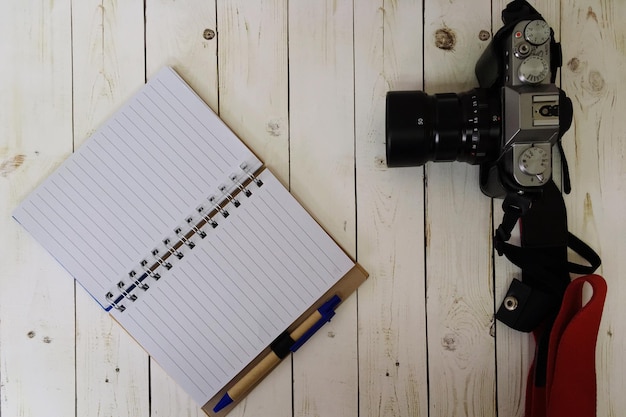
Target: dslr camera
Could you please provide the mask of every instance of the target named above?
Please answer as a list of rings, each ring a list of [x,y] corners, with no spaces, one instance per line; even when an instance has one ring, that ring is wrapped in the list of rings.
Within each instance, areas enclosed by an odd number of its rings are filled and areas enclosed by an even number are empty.
[[[460,161],[479,165],[479,179],[481,191],[489,197],[500,198],[512,193],[540,193],[542,188],[552,177],[552,150],[559,140],[571,123],[572,105],[568,97],[554,84],[556,73],[562,62],[560,44],[555,42],[553,29],[528,2],[513,1],[502,13],[505,24],[494,36],[474,67],[479,87],[462,93],[446,93],[429,95],[422,91],[389,91],[386,97],[386,158],[388,167],[419,166],[428,162]]]

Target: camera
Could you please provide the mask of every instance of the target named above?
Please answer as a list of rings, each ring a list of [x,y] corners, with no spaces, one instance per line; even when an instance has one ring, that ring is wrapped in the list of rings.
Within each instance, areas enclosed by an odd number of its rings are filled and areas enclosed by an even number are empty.
[[[479,180],[481,191],[489,197],[501,198],[510,193],[540,193],[542,188],[552,177],[552,150],[571,123],[571,101],[554,83],[557,71],[562,62],[560,44],[555,42],[553,30],[537,11],[525,2],[523,10],[515,0],[502,12],[506,25],[496,33],[476,64],[475,73],[480,87],[461,93],[446,93],[429,95],[422,91],[388,91],[386,98],[386,158],[388,167],[419,166],[428,162],[460,161],[479,166]]]

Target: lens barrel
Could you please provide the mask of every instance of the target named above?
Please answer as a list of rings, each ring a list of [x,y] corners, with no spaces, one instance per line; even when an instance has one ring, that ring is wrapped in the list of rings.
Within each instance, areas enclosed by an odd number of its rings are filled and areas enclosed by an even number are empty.
[[[498,94],[491,94],[485,89],[476,89],[460,94],[448,93],[429,95],[421,91],[391,91],[386,94],[386,149],[387,165],[391,167],[414,166],[422,165],[428,161],[460,161],[472,164],[477,164],[497,158],[500,145],[501,122],[500,111],[500,99]]]

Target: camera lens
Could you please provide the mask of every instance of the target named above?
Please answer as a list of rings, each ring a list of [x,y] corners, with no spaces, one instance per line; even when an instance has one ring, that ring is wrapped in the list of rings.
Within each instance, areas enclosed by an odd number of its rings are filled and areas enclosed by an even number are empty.
[[[474,89],[461,94],[448,93],[429,95],[421,91],[391,91],[386,94],[386,148],[387,166],[392,167],[413,166],[422,165],[428,161],[460,161],[472,164],[477,164],[497,158],[501,130],[500,99],[497,93],[491,94],[485,89]]]

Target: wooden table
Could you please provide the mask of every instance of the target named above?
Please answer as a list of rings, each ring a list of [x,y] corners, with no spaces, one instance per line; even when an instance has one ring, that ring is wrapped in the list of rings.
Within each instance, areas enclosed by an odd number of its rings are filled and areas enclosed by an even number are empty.
[[[370,272],[370,278],[317,336],[277,369],[232,412],[232,416],[523,416],[525,380],[532,354],[531,338],[493,321],[494,312],[511,280],[520,273],[492,252],[492,229],[501,219],[500,201],[482,196],[478,186],[478,167],[456,162],[401,169],[386,168],[384,143],[385,93],[394,89],[423,89],[430,93],[475,88],[474,64],[499,26],[504,1],[246,0],[58,0],[54,1],[4,0],[0,3],[0,132],[0,251],[5,262],[0,274],[0,415],[5,416],[191,416],[203,413],[160,368],[10,216],[12,209],[160,67],[172,64],[234,131],[257,153],[340,244]],[[563,43],[564,60],[559,82],[574,102],[574,123],[564,140],[574,188],[566,198],[570,229],[600,252],[609,293],[597,344],[598,416],[618,416],[626,410],[624,301],[626,288],[619,271],[626,267],[626,223],[624,214],[626,174],[626,57],[626,1],[572,0],[538,6]]]

